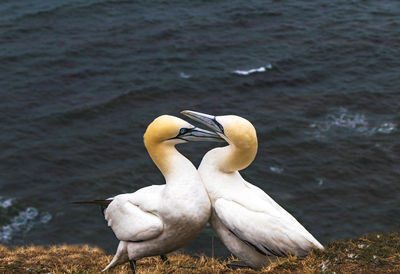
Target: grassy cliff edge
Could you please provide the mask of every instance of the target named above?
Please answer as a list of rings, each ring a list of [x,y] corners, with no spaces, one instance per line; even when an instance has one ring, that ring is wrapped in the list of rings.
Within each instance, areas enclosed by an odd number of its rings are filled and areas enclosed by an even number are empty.
[[[144,258],[138,261],[138,273],[228,273],[232,272],[239,273],[400,273],[400,236],[398,232],[384,234],[380,233],[368,235],[355,239],[333,242],[326,245],[324,251],[314,250],[305,258],[290,257],[273,262],[268,266],[257,272],[249,268],[234,266],[238,264],[235,258],[224,260],[215,259],[206,256],[192,257],[188,255],[176,253],[168,255],[169,263],[164,263],[157,257]],[[97,273],[105,267],[111,259],[113,255],[105,255],[101,249],[87,246],[73,246],[65,245],[49,247],[34,246],[22,247],[11,249],[0,245],[0,273]],[[128,273],[130,264],[124,264],[114,269],[108,273]]]

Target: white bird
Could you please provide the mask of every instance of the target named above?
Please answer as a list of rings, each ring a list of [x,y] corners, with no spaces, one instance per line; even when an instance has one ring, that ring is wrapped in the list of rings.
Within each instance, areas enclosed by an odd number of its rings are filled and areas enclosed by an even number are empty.
[[[189,160],[176,150],[175,145],[189,141],[218,141],[222,140],[218,135],[212,132],[196,128],[182,119],[172,116],[164,115],[155,119],[148,127],[144,135],[144,143],[150,156],[165,178],[166,184],[149,186],[129,194],[122,194],[106,200],[101,201],[81,202],[99,204],[105,208],[104,212],[105,218],[120,242],[116,254],[110,263],[105,267],[103,271],[129,260],[133,273],[136,269],[136,260],[144,257],[165,254],[181,247],[190,242],[203,228],[209,219],[211,211],[211,205],[206,191],[197,170]]]
[[[182,113],[190,118],[206,125],[215,131],[228,142],[229,146],[215,148],[206,153],[202,160],[198,170],[212,203],[212,214],[210,220],[210,224],[223,243],[231,252],[250,266],[256,269],[268,264],[272,258],[293,255],[304,256],[314,247],[322,249],[323,247],[295,218],[279,205],[268,195],[258,187],[244,180],[238,171],[248,167],[256,156],[258,143],[255,129],[249,121],[241,117],[232,115],[222,116],[214,116],[192,111],[183,111]]]

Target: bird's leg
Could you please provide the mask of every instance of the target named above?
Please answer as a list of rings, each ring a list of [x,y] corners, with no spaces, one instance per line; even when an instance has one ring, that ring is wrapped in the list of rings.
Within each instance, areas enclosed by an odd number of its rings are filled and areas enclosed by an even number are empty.
[[[161,260],[164,262],[166,262],[166,264],[169,264],[170,262],[169,263],[168,259],[166,255],[160,255]]]
[[[129,260],[130,265],[132,273],[135,274],[136,274],[136,261],[134,260]]]

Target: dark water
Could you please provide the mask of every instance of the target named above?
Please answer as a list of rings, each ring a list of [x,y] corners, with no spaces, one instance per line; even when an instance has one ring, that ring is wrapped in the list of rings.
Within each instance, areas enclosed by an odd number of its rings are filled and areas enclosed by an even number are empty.
[[[248,118],[256,126],[259,139],[259,153],[254,163],[242,173],[245,178],[262,188],[289,211],[322,242],[356,236],[369,232],[398,230],[400,225],[400,105],[400,3],[396,1],[226,1],[151,1],[61,0],[57,1],[3,0],[0,7],[0,243],[11,245],[31,244],[88,243],[114,252],[117,243],[97,208],[70,205],[71,201],[104,198],[152,184],[161,184],[163,179],[145,151],[142,140],[146,126],[160,114],[178,115],[180,110],[190,109],[218,115],[235,114]],[[202,156],[213,144],[183,144],[178,148],[198,166]],[[193,253],[205,252],[210,254],[212,230],[208,227],[186,250]],[[217,242],[217,254],[224,255],[228,252]]]

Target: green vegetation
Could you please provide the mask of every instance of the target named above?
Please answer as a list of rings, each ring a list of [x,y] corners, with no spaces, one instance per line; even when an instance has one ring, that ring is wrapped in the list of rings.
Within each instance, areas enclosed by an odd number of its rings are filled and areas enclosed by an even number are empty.
[[[138,273],[228,273],[232,272],[239,273],[371,273],[400,273],[400,234],[395,232],[386,234],[374,234],[355,239],[329,243],[324,251],[314,250],[305,258],[292,257],[272,262],[268,267],[264,267],[261,271],[255,271],[249,268],[243,267],[238,268],[233,266],[238,262],[234,257],[227,260],[219,260],[204,256],[195,258],[188,255],[176,253],[170,254],[168,262],[163,262],[157,257],[146,258],[138,261]],[[0,245],[0,273],[96,273],[106,266],[111,259],[113,255],[105,255],[101,249],[85,246],[70,246],[65,245],[46,248],[37,246],[21,247],[10,249]],[[114,269],[111,273],[127,273],[130,265],[127,263]]]

